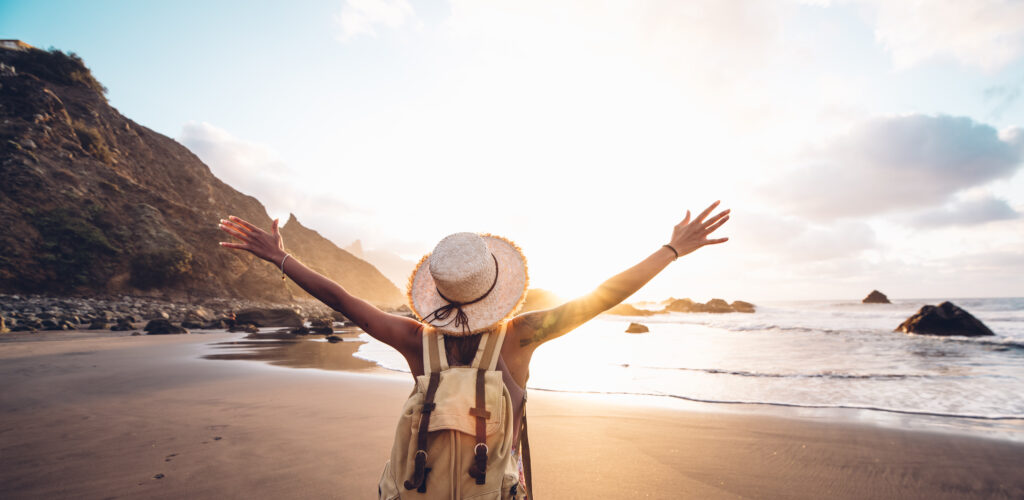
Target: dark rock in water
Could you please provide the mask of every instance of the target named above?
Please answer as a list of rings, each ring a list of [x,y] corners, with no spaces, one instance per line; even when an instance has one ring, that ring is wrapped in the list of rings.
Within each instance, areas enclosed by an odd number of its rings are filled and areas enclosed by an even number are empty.
[[[295,310],[288,308],[275,308],[271,309],[248,309],[237,313],[235,319],[238,324],[249,323],[261,327],[298,327],[303,325],[303,319]]]
[[[754,304],[745,301],[735,300],[731,305],[733,309],[737,312],[742,313],[755,313],[756,309]]]
[[[179,326],[173,325],[169,320],[161,318],[150,320],[145,326],[144,329],[149,335],[172,334],[188,334],[189,331]]]
[[[229,332],[240,332],[238,331],[249,333],[259,333],[259,327],[250,323],[240,324],[237,323],[228,329]]]
[[[303,326],[298,326],[300,327],[291,328],[290,333],[296,335],[309,335],[310,331],[307,327]]]
[[[862,301],[862,303],[885,304],[889,304],[891,303],[885,294],[882,293],[877,290],[874,290],[866,296]]]
[[[331,343],[336,343],[341,342],[344,340],[336,335],[331,335],[327,337],[326,336],[326,340]]]
[[[936,306],[926,305],[898,326],[895,331],[918,334],[952,336],[990,336],[995,334],[979,320],[964,310],[949,301],[945,301]]]
[[[181,322],[181,327],[187,329],[201,329],[203,325],[200,322],[186,320]]]
[[[730,313],[735,312],[733,308],[725,301],[722,299],[714,298],[710,300],[705,304],[708,313]]]
[[[309,330],[311,333],[323,335],[329,335],[333,333],[333,325],[334,321],[332,317],[328,317],[324,318],[310,319],[310,326]]]
[[[645,333],[649,332],[649,328],[643,324],[637,323],[630,323],[628,327],[625,331],[627,333],[631,333],[635,334],[640,333]]]
[[[619,304],[606,311],[607,314],[626,316],[649,316],[657,313],[654,311],[639,309],[632,305],[622,303],[624,304]]]
[[[670,312],[692,312],[694,305],[694,301],[688,298],[681,299],[674,299],[669,302],[664,308],[665,311]]]

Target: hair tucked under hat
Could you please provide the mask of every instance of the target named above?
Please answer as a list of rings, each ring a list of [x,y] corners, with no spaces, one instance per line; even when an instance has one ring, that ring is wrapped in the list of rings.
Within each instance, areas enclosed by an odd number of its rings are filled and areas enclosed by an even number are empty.
[[[422,258],[410,276],[407,295],[411,308],[420,320],[433,326],[447,336],[467,336],[483,332],[499,322],[513,316],[521,307],[526,297],[528,278],[526,259],[519,247],[506,238],[488,234],[454,233],[441,240],[432,252]]]

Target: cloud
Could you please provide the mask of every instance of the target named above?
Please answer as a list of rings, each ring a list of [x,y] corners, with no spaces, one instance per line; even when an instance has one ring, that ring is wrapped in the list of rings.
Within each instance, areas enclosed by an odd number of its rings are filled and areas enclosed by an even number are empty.
[[[1024,136],[1019,129],[1010,129],[1001,134],[992,127],[964,117],[913,114],[900,116],[879,117],[856,124],[848,133],[803,154],[801,166],[765,187],[764,196],[774,200],[787,211],[814,220],[883,214],[895,211],[927,208],[946,203],[955,193],[999,179],[1011,177],[1020,167],[1024,156]]]
[[[961,201],[949,207],[931,211],[916,216],[911,219],[911,225],[926,227],[959,226],[973,226],[995,221],[1010,220],[1020,218],[1021,214],[1011,207],[1007,201],[990,196],[978,199]]]
[[[1007,109],[1013,105],[1019,98],[1024,87],[1024,81],[1021,81],[1016,84],[1008,85],[997,85],[986,88],[983,93],[985,99],[987,103],[991,103],[993,107],[990,113],[992,118],[999,119]]]
[[[339,39],[345,42],[361,35],[375,37],[377,33],[377,26],[384,26],[391,29],[399,28],[409,20],[415,17],[415,12],[407,0],[348,0],[343,5],[340,12],[336,17],[336,21],[340,29]]]
[[[1000,0],[934,0],[927,2],[914,1],[864,0],[873,17],[876,38],[890,53],[896,67],[904,68],[940,58],[951,58],[966,66],[972,66],[994,71],[1006,66],[1024,54],[1024,2]]]
[[[826,226],[818,226],[794,217],[780,217],[767,213],[742,212],[732,214],[729,231],[733,236],[730,242],[740,254],[748,256],[755,255],[781,262],[806,264],[804,263],[857,257],[864,251],[877,248],[878,243],[874,230],[866,223],[855,221],[844,221]]]

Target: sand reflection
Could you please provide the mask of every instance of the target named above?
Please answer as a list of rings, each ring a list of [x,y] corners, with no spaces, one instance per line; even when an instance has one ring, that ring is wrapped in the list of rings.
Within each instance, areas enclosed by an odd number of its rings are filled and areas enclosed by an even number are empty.
[[[342,341],[333,343],[326,341],[324,337],[317,335],[296,335],[283,331],[252,333],[240,340],[212,343],[212,348],[222,352],[203,356],[204,359],[262,361],[273,365],[297,368],[310,368],[327,370],[360,371],[381,369],[374,363],[352,356],[364,342],[357,339],[361,330],[354,328],[334,332]]]

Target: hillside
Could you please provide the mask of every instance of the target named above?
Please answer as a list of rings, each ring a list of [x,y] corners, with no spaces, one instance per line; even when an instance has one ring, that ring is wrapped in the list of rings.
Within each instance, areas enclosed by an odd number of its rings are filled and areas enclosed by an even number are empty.
[[[217,229],[217,221],[231,213],[266,228],[271,222],[262,203],[217,179],[206,165],[182,145],[125,117],[107,103],[102,86],[78,57],[57,51],[0,49],[0,223],[6,229],[0,233],[0,292],[63,295],[145,295],[172,298],[227,297],[280,302],[302,299],[305,294],[293,286],[283,286],[277,268],[240,252],[227,251],[216,244],[226,237]],[[391,306],[403,303],[402,294],[376,269],[306,229],[295,221],[284,234],[295,233],[296,245],[284,240],[296,257],[327,272],[347,288],[379,304]]]

